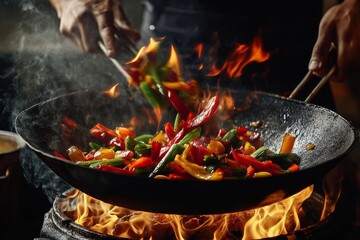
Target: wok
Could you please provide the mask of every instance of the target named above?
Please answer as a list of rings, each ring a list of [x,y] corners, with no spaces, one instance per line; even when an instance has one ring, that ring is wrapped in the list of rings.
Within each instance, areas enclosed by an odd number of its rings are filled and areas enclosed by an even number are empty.
[[[137,210],[161,213],[188,214],[212,214],[233,212],[251,209],[267,205],[286,198],[312,184],[322,177],[344,158],[352,149],[358,137],[352,124],[336,113],[323,107],[262,92],[258,92],[252,97],[248,97],[250,106],[242,111],[236,111],[229,120],[222,121],[221,125],[226,128],[233,124],[247,126],[254,121],[260,120],[266,126],[250,130],[260,132],[267,146],[274,151],[279,150],[283,136],[286,131],[298,135],[293,151],[301,157],[300,172],[262,178],[236,180],[232,179],[214,182],[185,180],[175,181],[127,176],[83,167],[54,156],[51,151],[56,150],[64,154],[67,148],[74,144],[86,150],[90,139],[89,130],[98,122],[111,128],[128,124],[133,116],[137,116],[138,121],[137,134],[146,133],[155,133],[158,126],[150,123],[152,119],[150,107],[143,97],[122,92],[119,98],[113,99],[102,93],[90,91],[79,91],[51,99],[33,106],[23,111],[17,116],[15,124],[17,133],[24,139],[29,147],[60,177],[74,187],[91,196],[108,203]],[[77,127],[70,137],[63,133],[61,125],[64,116],[70,117],[77,123]],[[234,91],[230,93],[236,101],[236,106],[243,105],[245,97],[251,95],[245,91]],[[309,143],[315,144],[315,148],[310,151],[305,149]],[[167,116],[172,121],[170,112],[164,115],[165,121]]]

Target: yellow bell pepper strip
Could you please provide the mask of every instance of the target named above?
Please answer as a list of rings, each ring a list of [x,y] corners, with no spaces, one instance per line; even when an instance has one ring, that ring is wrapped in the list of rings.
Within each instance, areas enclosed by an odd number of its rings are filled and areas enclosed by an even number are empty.
[[[254,173],[253,178],[256,178],[269,177],[273,175],[271,173],[262,171],[263,172],[258,172]]]
[[[173,144],[167,152],[165,156],[162,158],[153,171],[149,174],[149,178],[152,178],[159,174],[166,166],[169,162],[173,161],[175,157],[177,154],[181,154],[184,149],[184,146],[180,144]]]
[[[151,144],[153,142],[158,142],[164,144],[168,143],[166,142],[168,141],[166,136],[162,130],[159,131],[159,132],[155,134],[155,136],[150,140]]]
[[[288,153],[292,152],[293,147],[296,139],[296,137],[291,135],[292,134],[286,133],[284,135],[280,150],[279,149],[279,153]]]
[[[163,84],[167,89],[174,90],[183,91],[187,92],[191,91],[192,87],[183,81],[178,81],[170,82],[164,81]]]
[[[207,144],[207,149],[208,149],[213,153],[217,155],[224,154],[225,152],[225,148],[223,144],[219,141],[217,140],[211,139],[208,145]]]
[[[221,171],[216,171],[212,173],[207,172],[203,167],[189,161],[184,158],[180,155],[176,155],[174,162],[184,168],[187,173],[195,178],[200,180],[215,181],[222,180],[223,178],[223,172]]]
[[[255,147],[253,145],[252,146],[250,142],[246,141],[244,147],[244,154],[249,155],[251,155],[254,151],[255,153]]]
[[[95,152],[93,157],[94,157],[95,161],[97,159],[113,159],[115,157],[115,153],[113,149],[109,148],[101,148]]]
[[[130,129],[125,127],[116,127],[115,131],[117,134],[119,136],[124,139],[128,136],[133,137],[131,138],[136,138],[136,136],[134,132]]]

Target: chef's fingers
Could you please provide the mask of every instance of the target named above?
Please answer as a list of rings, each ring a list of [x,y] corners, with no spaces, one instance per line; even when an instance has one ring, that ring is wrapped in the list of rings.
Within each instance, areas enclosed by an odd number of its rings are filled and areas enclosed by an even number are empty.
[[[113,20],[114,22],[114,20],[112,12],[107,10],[96,14],[95,16],[98,26],[99,33],[102,40],[106,49],[107,49],[106,54],[108,57],[112,57],[115,55],[116,49],[116,43],[114,33],[115,35]]]
[[[96,32],[92,31],[92,29],[96,28],[92,15],[88,10],[87,6],[80,4],[73,7],[69,6],[69,10],[63,12],[60,23],[60,33],[69,38],[73,40],[77,46],[86,52],[94,52],[97,47],[95,39],[96,39]]]
[[[89,12],[84,13],[86,14],[81,15],[78,23],[78,27],[80,35],[83,48],[84,51],[88,53],[94,53],[98,51],[99,49],[97,44],[98,34],[96,26],[96,23],[91,13]]]
[[[123,9],[119,3],[118,2],[114,2],[113,8],[114,24],[115,28],[122,33],[128,37],[131,41],[135,42],[139,40],[140,38],[140,34],[136,30],[132,28],[130,23],[127,18],[125,13],[124,13]]]
[[[320,77],[324,76],[326,73],[326,66],[328,59],[330,49],[335,40],[337,40],[333,38],[337,35],[335,34],[336,28],[335,24],[330,10],[324,16],[321,21],[319,27],[319,31],[317,40],[313,48],[311,57],[309,62],[308,69],[314,74]]]

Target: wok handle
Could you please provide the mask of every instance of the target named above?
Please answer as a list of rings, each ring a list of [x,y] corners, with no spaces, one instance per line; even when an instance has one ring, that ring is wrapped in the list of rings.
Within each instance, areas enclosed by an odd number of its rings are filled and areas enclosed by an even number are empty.
[[[335,74],[337,70],[337,66],[335,64],[329,71],[319,82],[305,100],[305,102],[310,102],[316,95],[329,79]],[[313,74],[309,71],[305,76],[303,79],[297,86],[290,95],[289,98],[292,99],[298,95],[298,94],[302,89],[310,80],[312,78]]]

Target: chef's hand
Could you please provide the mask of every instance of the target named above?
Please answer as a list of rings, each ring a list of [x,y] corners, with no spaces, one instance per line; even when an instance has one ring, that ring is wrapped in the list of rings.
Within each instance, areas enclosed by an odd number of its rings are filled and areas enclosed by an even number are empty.
[[[97,52],[99,49],[97,42],[101,38],[107,50],[106,55],[110,57],[114,56],[116,49],[116,43],[114,35],[116,31],[120,31],[134,41],[137,41],[140,37],[139,33],[135,31],[131,28],[129,23],[118,0],[49,0],[57,12],[58,16],[60,19],[60,32],[64,35],[70,38],[81,48],[88,53]]]
[[[359,77],[360,69],[360,0],[343,0],[345,1],[330,8],[324,15],[319,26],[318,38],[314,46],[308,69],[316,75],[321,77],[325,75],[328,70],[327,67],[329,48],[334,47],[336,51],[338,72],[337,73],[337,81],[351,80],[351,78]]]

